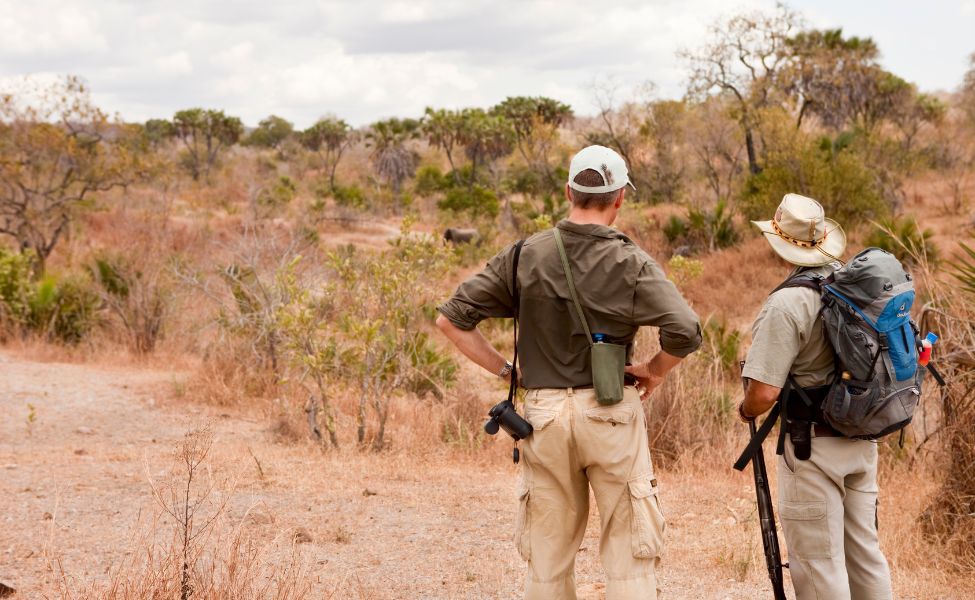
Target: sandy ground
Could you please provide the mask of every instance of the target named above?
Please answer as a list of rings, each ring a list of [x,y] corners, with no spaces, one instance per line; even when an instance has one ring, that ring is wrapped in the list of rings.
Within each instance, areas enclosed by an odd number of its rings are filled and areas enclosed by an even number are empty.
[[[252,523],[256,538],[269,542],[290,538],[299,527],[311,540],[297,547],[315,598],[519,598],[525,569],[509,540],[514,517],[515,468],[497,452],[471,456],[341,453],[323,453],[310,444],[278,443],[260,418],[172,399],[183,375],[171,372],[25,361],[8,353],[0,356],[0,580],[19,589],[15,598],[57,597],[58,562],[71,582],[103,581],[113,566],[139,552],[138,539],[149,516],[158,514],[147,478],[164,476],[174,446],[187,431],[209,422],[214,438],[210,472],[236,480],[226,512],[232,521]],[[668,525],[668,548],[660,573],[665,599],[739,599],[768,597],[749,477],[729,472],[717,474],[658,473]],[[911,573],[895,577],[899,598],[973,598],[971,582],[945,584],[936,575]],[[577,579],[581,599],[603,597],[594,517],[578,556]]]

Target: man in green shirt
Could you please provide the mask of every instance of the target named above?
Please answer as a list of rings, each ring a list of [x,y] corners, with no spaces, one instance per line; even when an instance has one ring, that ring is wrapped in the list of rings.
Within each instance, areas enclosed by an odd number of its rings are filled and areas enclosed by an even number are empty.
[[[611,228],[622,205],[629,180],[626,166],[620,155],[602,146],[589,146],[572,158],[565,194],[572,205],[568,218],[557,224],[589,330],[608,342],[627,346],[629,356],[639,326],[659,326],[661,351],[646,363],[625,368],[638,386],[626,386],[621,403],[601,406],[592,387],[589,341],[573,303],[552,229],[534,235],[523,244],[518,271],[521,370],[520,381],[527,390],[525,416],[535,431],[525,442],[515,543],[529,567],[525,597],[531,599],[575,599],[574,560],[584,535],[589,509],[589,486],[593,489],[601,520],[600,554],[607,574],[607,600],[656,598],[657,586],[655,571],[661,548],[664,523],[657,500],[657,484],[650,460],[644,411],[640,401],[661,383],[668,371],[701,345],[699,320],[655,261],[624,235]],[[439,307],[438,326],[470,360],[503,378],[513,377],[512,367],[475,328],[482,319],[513,317],[512,244],[490,260],[484,270],[461,284],[453,297]]]
[[[777,464],[779,512],[788,549],[791,578],[798,600],[887,600],[891,599],[890,573],[877,536],[877,443],[846,438],[833,431],[819,414],[798,416],[791,413],[802,404],[794,395],[786,405],[791,417],[816,424],[794,433],[804,437],[809,457],[802,457],[801,443],[793,444],[793,430],[789,430]],[[806,287],[786,287],[771,293],[753,325],[752,343],[743,372],[748,384],[746,395],[739,407],[739,415],[747,422],[766,412],[778,401],[789,377],[816,402],[834,378],[834,353],[824,334],[819,293]],[[846,247],[846,235],[836,222],[826,218],[822,206],[813,199],[787,193],[771,221],[756,222],[774,251],[794,269],[792,276],[804,272],[826,276],[840,266],[839,261]]]

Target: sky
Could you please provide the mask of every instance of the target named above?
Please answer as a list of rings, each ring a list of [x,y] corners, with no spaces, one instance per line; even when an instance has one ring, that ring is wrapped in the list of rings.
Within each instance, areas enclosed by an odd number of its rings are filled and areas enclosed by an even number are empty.
[[[612,82],[622,94],[652,81],[660,98],[682,96],[687,69],[675,53],[681,48],[697,48],[706,38],[707,27],[718,18],[744,10],[773,8],[773,0],[620,0],[598,3],[575,0],[487,0],[335,1],[287,0],[251,2],[227,0],[0,0],[0,91],[17,88],[27,77],[41,82],[68,73],[86,80],[98,105],[131,121],[170,116],[177,110],[191,107],[220,108],[252,126],[271,113],[285,117],[303,129],[324,115],[337,115],[358,126],[389,116],[419,116],[426,106],[454,108],[491,105],[511,95],[547,95],[571,104],[578,114],[593,114],[593,84]],[[884,66],[927,91],[951,91],[959,85],[975,47],[975,0],[886,0],[795,0],[789,3],[814,27],[842,27],[847,34],[873,37],[880,46]]]

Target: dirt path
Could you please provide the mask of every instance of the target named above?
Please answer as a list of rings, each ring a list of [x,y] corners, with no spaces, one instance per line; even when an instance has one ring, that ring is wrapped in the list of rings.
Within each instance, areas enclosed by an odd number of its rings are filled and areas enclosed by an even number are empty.
[[[233,475],[237,483],[228,509],[232,519],[253,521],[266,540],[282,539],[302,527],[312,540],[299,546],[317,598],[517,598],[522,588],[523,566],[509,541],[513,518],[514,467],[502,459],[506,446],[488,460],[348,453],[322,454],[309,444],[277,444],[263,423],[224,410],[169,401],[180,374],[25,361],[0,354],[0,579],[20,589],[15,598],[57,597],[52,558],[59,558],[66,575],[81,582],[105,577],[106,571],[139,548],[133,541],[147,515],[157,513],[146,478],[167,464],[167,456],[186,431],[209,421],[214,435],[212,471]],[[666,598],[707,599],[746,599],[766,596],[748,478],[725,475],[710,477],[660,473],[668,521],[668,551],[660,573]],[[578,556],[577,579],[581,598],[602,598],[596,531],[591,526]],[[914,579],[898,580],[901,598],[951,598],[951,594],[917,595]]]

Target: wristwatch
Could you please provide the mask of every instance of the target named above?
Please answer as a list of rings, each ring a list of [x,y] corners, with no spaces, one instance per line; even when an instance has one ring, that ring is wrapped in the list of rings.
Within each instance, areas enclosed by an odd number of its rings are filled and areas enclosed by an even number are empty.
[[[502,379],[508,377],[511,373],[513,369],[513,364],[509,361],[506,360],[504,365],[498,374],[498,377]]]

